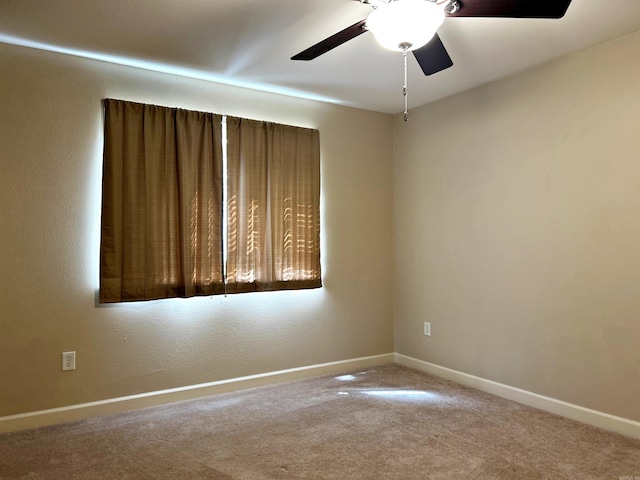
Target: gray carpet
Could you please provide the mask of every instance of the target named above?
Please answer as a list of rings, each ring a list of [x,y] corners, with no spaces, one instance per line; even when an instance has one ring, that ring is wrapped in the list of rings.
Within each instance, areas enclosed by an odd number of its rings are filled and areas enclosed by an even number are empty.
[[[640,441],[587,426],[397,365],[387,365],[336,377],[329,376],[258,388],[51,427],[0,435],[0,478],[59,479],[214,479],[218,480],[303,479],[457,479],[557,479],[578,480],[601,479],[624,480],[640,478]]]

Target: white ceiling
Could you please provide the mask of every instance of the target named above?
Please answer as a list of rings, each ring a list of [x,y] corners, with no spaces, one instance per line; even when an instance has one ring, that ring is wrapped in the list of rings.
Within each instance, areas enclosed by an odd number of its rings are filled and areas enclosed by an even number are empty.
[[[403,80],[402,54],[386,51],[378,46],[372,34],[366,33],[309,62],[291,61],[291,56],[367,16],[372,7],[352,0],[0,0],[0,42],[32,46],[180,73],[221,82],[328,101],[386,113],[397,113],[403,110],[402,86]],[[409,104],[415,107],[517,72],[556,57],[640,30],[640,0],[573,0],[564,18],[556,20],[460,18],[448,18],[438,32],[454,63],[453,67],[426,78],[411,55],[409,62]]]

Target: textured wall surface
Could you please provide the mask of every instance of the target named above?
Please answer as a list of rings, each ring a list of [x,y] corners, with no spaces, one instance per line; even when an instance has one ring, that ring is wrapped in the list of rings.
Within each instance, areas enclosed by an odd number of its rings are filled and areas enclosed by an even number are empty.
[[[0,183],[0,272],[0,416],[15,414],[289,368],[393,352],[392,295],[392,116],[222,85],[25,48],[0,44]],[[247,294],[105,306],[97,306],[102,146],[102,98],[108,97],[226,114],[320,129],[322,170],[322,253],[324,288],[312,291]],[[69,350],[77,351],[77,371],[62,373],[60,353]]]
[[[0,246],[0,416],[26,412],[294,367],[391,352],[394,348],[399,353],[593,409],[640,421],[640,215],[640,143],[637,114],[640,109],[640,33],[551,62],[511,77],[412,111],[409,123],[390,116],[0,44]],[[104,96],[320,128],[322,151],[322,244],[324,288],[315,291],[266,293],[97,307],[102,117],[100,101]],[[77,351],[77,371],[60,372],[60,352]],[[422,336],[423,321],[432,322],[432,337]]]
[[[395,330],[396,352],[593,409],[640,421],[640,142],[638,113],[640,109],[640,32],[545,64],[523,73],[412,111],[409,124],[396,117],[394,127]],[[422,322],[431,321],[432,337],[422,336]]]

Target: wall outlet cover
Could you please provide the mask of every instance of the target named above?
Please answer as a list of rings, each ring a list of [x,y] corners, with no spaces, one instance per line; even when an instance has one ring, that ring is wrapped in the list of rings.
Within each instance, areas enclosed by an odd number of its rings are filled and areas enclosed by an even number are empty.
[[[63,352],[62,355],[62,370],[65,371],[75,370],[76,366],[75,351],[70,351],[72,352]]]

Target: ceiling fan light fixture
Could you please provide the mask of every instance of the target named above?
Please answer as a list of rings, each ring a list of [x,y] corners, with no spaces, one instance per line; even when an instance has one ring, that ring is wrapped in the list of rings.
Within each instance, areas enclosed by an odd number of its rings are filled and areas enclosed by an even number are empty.
[[[366,23],[367,29],[371,31],[380,45],[387,49],[395,51],[412,50],[418,49],[428,43],[433,37],[438,29],[443,23],[445,16],[444,10],[441,6],[430,0],[393,0],[376,8],[368,17]]]

